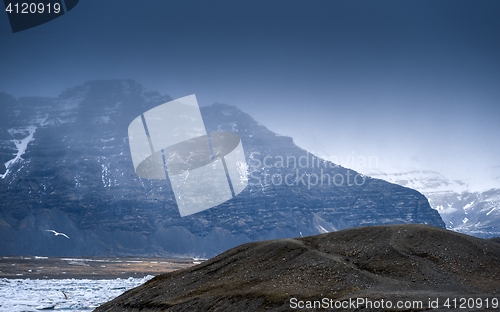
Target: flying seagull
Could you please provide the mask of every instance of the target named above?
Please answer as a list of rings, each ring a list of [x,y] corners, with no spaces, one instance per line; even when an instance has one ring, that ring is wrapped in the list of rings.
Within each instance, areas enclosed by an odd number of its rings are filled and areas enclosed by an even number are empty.
[[[69,239],[69,238],[66,234],[57,232],[54,230],[47,230],[45,231],[53,232],[55,235],[56,236],[62,235],[63,236]]]

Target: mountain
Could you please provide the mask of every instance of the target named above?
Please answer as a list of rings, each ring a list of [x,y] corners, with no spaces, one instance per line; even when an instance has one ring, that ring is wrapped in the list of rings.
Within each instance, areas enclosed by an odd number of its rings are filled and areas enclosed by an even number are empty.
[[[275,240],[244,244],[228,251],[197,266],[157,276],[144,284],[127,292],[96,309],[96,312],[175,311],[288,311],[298,308],[309,310],[307,305],[319,301],[322,305],[313,310],[370,311],[415,311],[430,310],[429,301],[437,302],[438,306],[431,306],[433,311],[446,311],[458,309],[453,306],[452,298],[474,298],[474,302],[464,307],[469,311],[485,311],[487,298],[490,305],[500,291],[500,244],[494,242],[425,225],[393,225],[351,229],[303,238]],[[396,306],[398,301],[409,302],[409,306]],[[337,305],[347,301],[347,306]],[[447,298],[449,306],[445,306]]]
[[[500,236],[500,188],[492,188],[485,190],[478,189],[468,183],[458,180],[451,180],[437,172],[428,170],[404,169],[400,168],[390,173],[378,171],[369,173],[369,175],[397,184],[415,189],[421,192],[427,197],[432,208],[436,209],[440,214],[448,229],[484,238]],[[500,186],[498,182],[498,168],[489,168],[490,177],[486,174],[483,175],[485,181],[488,181],[489,185],[496,185]]]
[[[57,98],[28,97],[16,99],[6,94],[0,94],[0,157],[4,167],[0,169],[0,253],[4,255],[78,255],[99,256],[114,255],[193,256],[210,257],[242,243],[267,239],[304,236],[360,226],[401,223],[421,223],[444,227],[439,214],[429,206],[427,199],[417,191],[365,176],[319,158],[296,146],[291,138],[275,134],[235,107],[222,104],[200,107],[207,131],[230,131],[240,135],[248,165],[249,179],[247,188],[236,197],[216,207],[185,217],[180,216],[169,180],[148,180],[140,178],[135,174],[131,159],[127,129],[131,121],[142,113],[172,99],[155,92],[145,90],[131,79],[106,81],[92,81],[65,91]],[[69,238],[54,235],[49,228],[67,234]]]

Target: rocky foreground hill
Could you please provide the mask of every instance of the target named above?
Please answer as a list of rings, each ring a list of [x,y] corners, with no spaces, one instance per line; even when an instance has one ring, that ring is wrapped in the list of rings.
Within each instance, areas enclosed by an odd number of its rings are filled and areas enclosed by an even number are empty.
[[[387,226],[363,227],[296,239],[283,239],[244,244],[228,251],[200,265],[158,276],[141,286],[131,290],[96,309],[95,312],[176,311],[288,311],[296,305],[326,298],[340,302],[364,299],[365,305],[332,310],[341,311],[370,311],[368,301],[396,305],[398,301],[422,302],[422,308],[392,308],[399,311],[413,311],[428,310],[429,300],[436,302],[443,311],[457,310],[446,306],[446,298],[474,298],[474,305],[459,311],[484,311],[488,302],[490,309],[500,296],[500,244],[492,240],[486,240],[426,225],[393,225]],[[373,311],[388,310],[379,307]]]

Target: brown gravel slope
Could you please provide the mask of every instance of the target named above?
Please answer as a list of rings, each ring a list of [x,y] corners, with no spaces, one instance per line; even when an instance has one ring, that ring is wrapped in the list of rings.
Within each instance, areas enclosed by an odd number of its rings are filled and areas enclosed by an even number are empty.
[[[5,256],[0,258],[0,278],[22,279],[26,278],[35,279],[67,279],[71,278],[80,279],[107,279],[137,277],[143,277],[147,275],[156,275],[169,272],[188,267],[193,266],[193,259],[187,259],[142,258],[133,258],[129,257],[121,258],[91,258],[87,257],[81,258],[70,258],[26,256]]]
[[[285,239],[243,244],[199,265],[159,276],[140,286],[99,307],[96,311],[255,311],[265,310],[289,311],[292,296],[301,300],[320,300],[325,297],[337,300],[347,300],[351,298],[371,298],[375,300],[425,300],[426,305],[429,298],[456,298],[463,296],[470,298],[500,297],[500,244],[493,242],[425,225],[395,225],[391,226],[364,227],[297,239]]]

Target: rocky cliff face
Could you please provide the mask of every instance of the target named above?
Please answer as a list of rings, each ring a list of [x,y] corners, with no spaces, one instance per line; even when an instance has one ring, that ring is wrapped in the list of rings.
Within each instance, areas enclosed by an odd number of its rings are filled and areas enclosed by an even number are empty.
[[[400,223],[421,223],[444,227],[439,214],[429,206],[426,198],[417,191],[366,176],[315,157],[296,146],[291,138],[275,134],[235,107],[219,104],[200,108],[207,131],[229,131],[237,133],[241,138],[249,168],[249,185],[242,193],[224,204],[193,215],[181,218],[168,180],[144,180],[134,173],[128,144],[127,129],[129,123],[141,113],[171,99],[154,92],[146,92],[135,81],[91,81],[66,91],[57,98],[15,98],[0,93],[0,181],[0,254],[72,255],[187,255],[208,257],[245,242],[274,238],[303,236],[358,226]],[[53,235],[46,229],[54,229],[67,234],[71,239]]]

